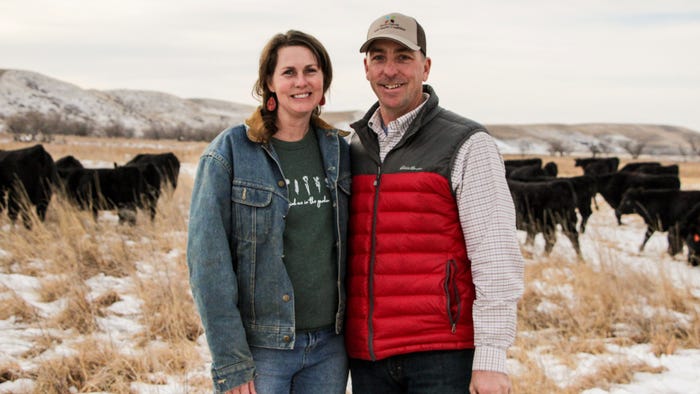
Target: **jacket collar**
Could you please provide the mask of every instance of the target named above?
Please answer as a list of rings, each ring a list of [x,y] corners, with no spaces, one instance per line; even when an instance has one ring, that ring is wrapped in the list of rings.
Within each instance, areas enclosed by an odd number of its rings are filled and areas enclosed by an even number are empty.
[[[259,106],[245,122],[247,129],[247,136],[252,142],[259,143],[268,143],[271,135],[265,127],[261,112],[261,106]],[[329,132],[337,132],[340,137],[345,137],[351,133],[346,131],[338,130],[316,115],[311,115],[311,125],[316,129]]]
[[[433,88],[427,84],[423,84],[423,92],[429,94],[428,101],[424,104],[422,109],[419,111],[406,134],[413,134],[421,125],[434,117],[437,113],[436,109],[438,109],[439,99]],[[356,131],[366,127],[373,114],[374,114],[379,107],[380,103],[377,101],[366,113],[363,118],[349,125]]]

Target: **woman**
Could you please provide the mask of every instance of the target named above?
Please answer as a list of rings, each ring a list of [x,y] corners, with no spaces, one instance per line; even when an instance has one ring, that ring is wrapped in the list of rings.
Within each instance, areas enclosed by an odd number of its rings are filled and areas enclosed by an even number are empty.
[[[344,275],[348,201],[350,186],[349,149],[344,137],[347,133],[335,129],[320,119],[319,114],[332,79],[332,68],[328,53],[319,41],[306,33],[290,30],[271,39],[262,51],[258,79],[253,90],[263,103],[244,124],[227,129],[214,139],[200,159],[191,200],[187,256],[192,292],[204,326],[212,358],[212,375],[216,392],[235,393],[345,393],[347,379],[347,358],[341,333],[345,307]]]

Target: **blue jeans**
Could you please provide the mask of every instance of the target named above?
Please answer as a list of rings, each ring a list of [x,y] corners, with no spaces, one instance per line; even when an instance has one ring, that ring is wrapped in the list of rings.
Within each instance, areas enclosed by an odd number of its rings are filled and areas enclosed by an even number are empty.
[[[473,348],[464,350],[421,352],[399,355],[376,361],[350,359],[352,389],[354,394],[392,394],[396,393],[427,394],[464,394],[469,392],[469,388],[474,352]]]
[[[348,370],[348,360],[342,335],[336,335],[333,328],[329,328],[316,331],[304,332],[297,332],[294,348],[290,350],[282,350],[251,347],[252,356],[256,366],[255,387],[258,394],[280,394],[284,393],[307,394],[344,394],[347,386]]]

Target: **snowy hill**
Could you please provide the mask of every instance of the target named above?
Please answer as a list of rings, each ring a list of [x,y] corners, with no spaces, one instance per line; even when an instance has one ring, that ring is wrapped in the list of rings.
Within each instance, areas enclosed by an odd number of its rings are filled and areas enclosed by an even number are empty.
[[[29,71],[13,70],[0,70],[0,118],[6,118],[17,113],[36,111],[46,114],[58,113],[70,120],[86,121],[91,120],[97,125],[104,127],[117,124],[134,129],[137,135],[144,130],[154,126],[173,127],[183,123],[191,128],[216,127],[239,123],[252,112],[253,107],[219,100],[205,99],[185,99],[162,92],[131,90],[112,90],[104,91],[83,89],[75,85]]]
[[[145,130],[154,127],[172,128],[183,125],[192,130],[203,129],[221,130],[224,126],[241,123],[253,110],[252,106],[220,100],[184,98],[161,92],[136,90],[90,90],[31,71],[0,69],[0,133],[4,128],[4,120],[13,114],[35,111],[45,114],[59,114],[69,120],[94,122],[98,127],[108,127],[115,124],[134,130],[135,136],[141,136]],[[485,125],[496,139],[503,154],[547,154],[553,142],[563,145],[569,153],[591,153],[590,146],[598,146],[610,153],[624,153],[623,145],[644,142],[646,154],[675,155],[693,151],[690,141],[695,141],[695,147],[700,148],[700,133],[683,127],[664,125],[631,124],[533,124],[513,125],[497,124]],[[324,112],[324,118],[336,127],[350,131],[349,124],[364,115],[364,108],[356,111]]]

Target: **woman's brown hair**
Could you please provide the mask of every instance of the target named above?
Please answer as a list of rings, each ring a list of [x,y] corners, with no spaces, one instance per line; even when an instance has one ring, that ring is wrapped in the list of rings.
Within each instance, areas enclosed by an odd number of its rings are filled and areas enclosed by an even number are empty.
[[[275,111],[268,111],[264,105],[273,94],[269,89],[268,83],[271,79],[278,61],[278,52],[280,48],[292,46],[302,46],[308,48],[314,55],[323,74],[323,90],[324,94],[328,91],[332,80],[332,67],[330,58],[324,46],[315,37],[297,30],[290,30],[283,34],[280,33],[271,38],[262,50],[259,63],[258,78],[253,88],[253,95],[261,100],[263,105],[261,110],[266,130],[271,136],[277,131]],[[320,115],[320,105],[314,111],[314,115]]]

